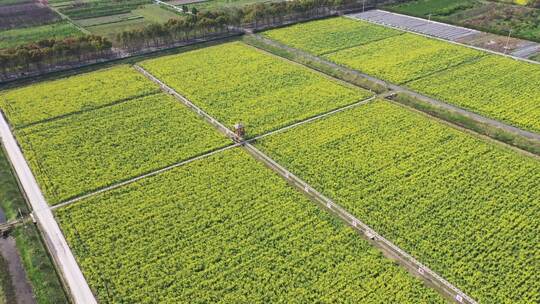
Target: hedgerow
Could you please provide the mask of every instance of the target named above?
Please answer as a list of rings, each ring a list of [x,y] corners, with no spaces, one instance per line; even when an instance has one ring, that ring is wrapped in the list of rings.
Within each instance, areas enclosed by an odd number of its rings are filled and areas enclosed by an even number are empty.
[[[250,136],[270,131],[330,110],[367,98],[371,93],[331,79],[306,68],[279,58],[259,51],[240,42],[233,42],[176,55],[141,62],[141,66],[225,124],[230,127],[239,122],[243,122]]]
[[[355,215],[481,303],[536,303],[540,301],[540,276],[537,261],[540,238],[540,164],[538,160],[489,143],[384,101],[377,101],[261,140],[258,146],[276,160]]]
[[[17,130],[16,135],[43,191],[50,204],[54,204],[69,198],[190,158],[228,144],[228,140],[173,98],[164,94],[155,94],[110,106]]]
[[[52,81],[48,81],[11,90],[0,92],[0,106],[5,112],[13,126],[18,127],[77,112],[88,110],[117,102],[158,92],[159,88],[131,67],[125,66],[120,66],[114,68],[102,70]]]
[[[315,205],[272,172],[240,150],[229,150],[81,202],[58,209],[56,215],[87,280],[101,303],[290,303],[325,303],[348,302],[375,303],[444,303],[443,299],[433,290],[426,287],[417,279],[407,274],[404,269],[384,257],[353,231]]]

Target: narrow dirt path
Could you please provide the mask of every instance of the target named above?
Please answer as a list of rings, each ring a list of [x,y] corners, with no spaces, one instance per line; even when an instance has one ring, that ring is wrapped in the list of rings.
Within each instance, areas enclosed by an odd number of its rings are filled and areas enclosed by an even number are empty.
[[[10,274],[12,286],[14,289],[16,301],[17,304],[32,304],[36,303],[31,286],[28,281],[16,246],[15,240],[13,237],[3,238],[0,237],[0,253],[8,265],[8,270]]]

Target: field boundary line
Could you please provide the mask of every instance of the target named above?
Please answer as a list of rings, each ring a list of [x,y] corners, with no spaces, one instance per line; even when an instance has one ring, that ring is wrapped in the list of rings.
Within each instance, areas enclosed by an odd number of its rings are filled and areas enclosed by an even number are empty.
[[[256,159],[260,161],[291,184],[301,190],[311,198],[344,221],[370,240],[371,244],[379,249],[384,253],[389,253],[414,276],[418,276],[422,278],[424,282],[440,293],[443,296],[452,299],[457,303],[470,304],[477,304],[477,302],[439,275],[407,253],[383,237],[361,221],[349,213],[343,208],[316,190],[308,184],[289,171],[252,145],[249,140],[236,143]],[[193,111],[194,111],[207,121],[220,129],[224,135],[234,140],[238,137],[221,123],[195,105],[186,98],[181,95],[141,67],[137,66],[135,68],[148,77],[159,84],[163,90],[175,96]],[[372,96],[369,100],[376,98],[378,96]],[[388,95],[394,92],[387,92]]]
[[[320,205],[327,210],[338,217],[366,238],[373,246],[378,248],[384,253],[389,253],[414,276],[415,275],[419,276],[433,286],[435,290],[458,303],[477,304],[477,302],[445,279],[426,266],[421,263],[409,254],[379,234],[369,226],[351,214],[342,207],[327,197],[322,194],[311,186],[249,143],[242,146],[249,153],[287,181],[314,200]]]
[[[316,56],[299,49],[294,48],[279,42],[262,36],[258,34],[252,34],[251,36],[262,43],[282,50],[293,54],[298,57],[302,57],[309,60],[322,64],[329,68],[338,70],[344,73],[351,74],[381,86],[398,93],[403,93],[416,98],[426,103],[436,106],[440,108],[458,113],[469,118],[496,128],[502,129],[506,131],[535,141],[540,142],[540,134],[522,129],[518,127],[499,121],[451,104],[417,92],[400,85],[395,84],[391,82],[383,80],[348,67],[328,60],[328,59]],[[303,62],[286,58],[292,61],[305,66],[309,68],[314,69],[331,77],[335,77],[320,69]],[[284,57],[280,55],[262,48],[260,49],[273,53],[277,56]],[[362,87],[357,84],[351,83],[353,85]]]
[[[414,31],[397,26],[395,26],[385,23],[378,23],[374,21],[365,19],[358,18],[353,16],[355,14],[348,14],[343,17],[355,20],[359,20],[367,22],[376,25],[394,29],[399,30],[413,34],[422,36],[428,38],[434,39],[445,42],[485,52],[495,55],[497,55],[520,61],[526,62],[532,64],[540,65],[540,62],[535,61],[525,58],[523,58],[487,49],[465,44],[459,42],[446,39],[439,37],[426,34],[419,32]],[[405,17],[409,17],[419,19],[423,21],[428,22],[426,19],[405,15],[383,10],[377,10],[383,12],[388,13],[399,16]],[[432,23],[438,23],[447,26],[459,27],[457,26],[443,23],[435,21],[429,21]],[[471,30],[471,29],[465,28]]]
[[[51,210],[55,210],[102,193],[110,191],[135,182],[145,178],[160,174],[170,170],[190,163],[225,151],[237,147],[241,146],[244,142],[236,142],[224,147],[199,155],[147,173],[131,178],[127,180],[104,187],[86,194],[75,197],[59,203],[50,207]],[[253,142],[259,139],[294,128],[301,125],[353,108],[370,102],[378,98],[384,99],[385,97],[389,96],[391,92],[387,92],[383,94],[379,94],[339,108],[330,111],[316,116],[311,117],[287,126],[257,136],[244,141],[247,142]],[[231,130],[229,135],[236,136]],[[228,130],[230,130],[224,126],[222,127]]]
[[[36,221],[44,239],[47,248],[55,264],[71,298],[77,304],[96,304],[97,302],[61,230],[52,213],[22,152],[2,111],[0,111],[0,136],[8,159],[15,173],[16,177],[25,199],[31,207],[32,211],[31,215]]]
[[[49,210],[54,210],[100,194],[106,192],[119,188],[138,181],[145,178],[154,176],[184,165],[197,161],[239,146],[242,144],[240,143],[236,143],[212,151],[201,155],[184,160],[154,171],[149,172],[121,182],[117,183],[111,185],[86,194],[73,198],[50,207]]]
[[[250,138],[245,141],[247,143],[251,143],[255,141],[275,134],[284,132],[288,130],[317,120],[322,119],[335,114],[369,103],[379,98],[384,99],[388,96],[393,95],[395,92],[387,92],[382,94],[378,94],[346,106],[341,107],[322,114],[317,115],[292,124],[257,136]]]
[[[423,111],[412,106],[404,104],[398,101],[394,100],[390,98],[385,98],[384,100],[395,105],[412,112],[417,113],[428,119],[434,120],[451,128],[458,130],[467,134],[485,141],[492,145],[496,145],[514,151],[515,153],[519,153],[528,157],[540,160],[540,156],[517,146],[515,146],[497,139],[468,128],[452,122],[441,117],[439,117],[426,111]]]
[[[397,34],[382,38],[373,40],[368,42],[360,43],[354,45],[336,49],[335,50],[327,51],[321,53],[316,55],[319,56],[324,57],[324,56],[332,54],[354,48],[368,45],[374,43],[386,40],[395,37],[400,36],[406,34],[403,32]]]

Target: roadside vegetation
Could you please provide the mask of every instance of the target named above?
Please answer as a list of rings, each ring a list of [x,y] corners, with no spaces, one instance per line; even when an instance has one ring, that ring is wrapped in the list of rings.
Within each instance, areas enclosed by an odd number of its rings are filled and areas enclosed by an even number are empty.
[[[64,291],[52,262],[45,248],[42,240],[36,227],[31,223],[16,228],[12,233],[16,241],[17,248],[20,254],[21,260],[36,299],[37,303],[42,304],[57,304],[68,303]],[[8,220],[14,219],[19,215],[19,210],[26,215],[28,214],[28,208],[21,194],[8,162],[4,154],[3,150],[0,150],[0,198],[0,207],[5,213]],[[8,299],[7,304],[15,303]],[[8,273],[0,272],[1,276]]]
[[[14,290],[9,273],[8,267],[7,263],[0,253],[0,304],[8,304],[16,302],[16,298]]]

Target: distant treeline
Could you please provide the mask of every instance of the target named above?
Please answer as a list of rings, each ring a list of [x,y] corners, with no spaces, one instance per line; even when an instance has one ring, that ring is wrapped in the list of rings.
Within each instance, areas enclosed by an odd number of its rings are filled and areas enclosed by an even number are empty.
[[[290,23],[333,15],[351,10],[371,7],[378,3],[389,2],[382,0],[295,0],[290,1],[253,4],[238,8],[227,8],[216,11],[187,12],[183,18],[173,19],[164,24],[152,24],[140,30],[126,31],[118,34],[116,38],[119,48],[114,48],[111,42],[102,37],[93,35],[61,40],[45,40],[19,47],[0,50],[0,77],[7,78],[8,74],[34,73],[59,68],[63,66],[77,66],[83,63],[97,60],[124,57],[134,53],[141,54],[152,48],[160,48],[174,46],[180,43],[186,43],[211,36],[226,36],[232,33],[237,34],[243,29],[259,30]]]
[[[213,11],[201,11],[193,10],[187,13],[186,17],[181,19],[172,19],[164,24],[153,24],[139,30],[126,31],[118,34],[115,40],[126,49],[133,50],[151,46],[155,47],[173,44],[179,42],[186,41],[211,35],[227,33],[241,28],[260,29],[272,26],[277,26],[287,22],[293,22],[331,15],[349,7],[359,8],[363,6],[372,5],[378,1],[368,0],[297,0],[280,2],[258,3],[236,8],[229,8]]]
[[[111,52],[112,43],[105,38],[93,35],[74,38],[68,38],[61,40],[49,39],[51,40],[42,40],[36,43],[0,50],[0,73],[5,74],[11,71],[18,70],[23,70],[41,69],[53,65],[76,61],[82,62],[90,59],[94,59],[106,55]]]

